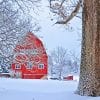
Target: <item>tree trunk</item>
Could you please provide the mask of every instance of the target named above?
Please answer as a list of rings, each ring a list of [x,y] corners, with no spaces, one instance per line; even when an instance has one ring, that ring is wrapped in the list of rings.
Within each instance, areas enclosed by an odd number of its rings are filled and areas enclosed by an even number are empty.
[[[77,93],[80,95],[95,96],[100,96],[100,0],[84,0],[83,5],[84,5],[83,10],[83,27],[82,42],[81,59],[80,76],[78,88],[77,91],[78,89]]]

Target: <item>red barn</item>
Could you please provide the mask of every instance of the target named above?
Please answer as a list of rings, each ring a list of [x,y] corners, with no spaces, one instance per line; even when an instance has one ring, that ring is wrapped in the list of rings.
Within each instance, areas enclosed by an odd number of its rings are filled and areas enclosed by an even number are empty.
[[[26,34],[21,41],[19,41],[14,50],[14,59],[12,63],[11,67],[14,73],[15,73],[15,77],[17,77],[16,75],[20,75],[21,78],[26,79],[39,79],[44,77],[47,76],[48,60],[47,54],[45,49],[43,45],[41,40],[35,35],[32,33],[30,32]]]

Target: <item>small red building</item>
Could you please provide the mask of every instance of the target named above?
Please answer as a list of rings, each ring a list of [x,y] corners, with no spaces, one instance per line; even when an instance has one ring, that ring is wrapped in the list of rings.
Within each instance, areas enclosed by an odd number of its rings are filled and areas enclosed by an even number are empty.
[[[17,77],[16,75],[19,75],[21,78],[26,79],[39,79],[44,77],[47,76],[48,60],[47,54],[42,42],[37,36],[30,32],[29,32],[25,35],[27,36],[24,36],[22,40],[19,41],[14,50],[14,59],[11,66],[13,72],[15,73],[15,77]]]

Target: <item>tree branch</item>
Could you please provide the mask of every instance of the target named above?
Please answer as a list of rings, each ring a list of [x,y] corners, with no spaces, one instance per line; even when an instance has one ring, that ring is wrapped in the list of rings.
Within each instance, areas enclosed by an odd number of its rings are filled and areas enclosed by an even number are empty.
[[[69,16],[66,16],[66,18],[64,20],[58,21],[54,24],[67,24],[72,18],[76,16],[79,11],[79,10],[81,6],[82,0],[78,0],[80,1],[78,2],[76,7],[75,8]]]

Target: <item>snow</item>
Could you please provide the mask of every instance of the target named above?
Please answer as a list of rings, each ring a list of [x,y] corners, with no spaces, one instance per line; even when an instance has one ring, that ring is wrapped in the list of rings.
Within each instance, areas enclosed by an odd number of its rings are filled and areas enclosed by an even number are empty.
[[[77,87],[78,81],[76,80],[71,81],[67,81],[51,80],[47,80],[25,79],[14,79],[0,78],[0,100],[100,100],[100,97],[92,97],[80,96],[74,93]]]
[[[100,100],[100,97],[94,97],[80,96],[74,93],[77,88],[78,82],[78,76],[75,76],[73,81],[68,81],[50,80],[45,80],[27,79],[14,79],[0,78],[0,100]],[[41,38],[48,51],[50,51],[59,45],[60,46],[67,48],[71,50],[74,50],[78,52],[79,54],[81,45],[80,46],[80,41],[76,41],[80,38],[78,35],[78,33],[81,33],[81,30],[79,30],[81,26],[81,20],[77,20],[77,18],[75,18],[73,19],[71,24],[73,25],[73,30],[70,30],[70,27],[67,27],[67,31],[66,28],[65,30],[66,26],[55,25],[53,24],[57,21],[55,20],[51,21],[52,17],[54,18],[49,10],[48,5],[48,1],[46,0],[42,0],[43,4],[43,9],[42,7],[40,11],[41,11],[40,16],[38,15],[39,24],[40,24],[42,28],[40,32],[38,32],[38,35],[42,36],[44,38]],[[0,0],[1,3],[2,0]],[[33,13],[32,14],[34,17]]]

